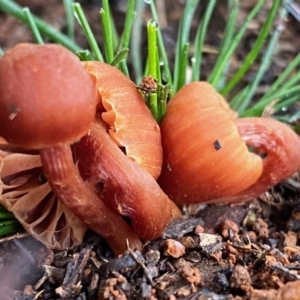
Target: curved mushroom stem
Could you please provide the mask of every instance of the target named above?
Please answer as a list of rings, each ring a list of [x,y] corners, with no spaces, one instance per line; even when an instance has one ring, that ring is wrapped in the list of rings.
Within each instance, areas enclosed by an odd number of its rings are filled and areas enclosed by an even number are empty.
[[[236,195],[219,201],[240,202],[255,198],[279,182],[291,176],[300,169],[300,137],[289,127],[283,123],[270,118],[254,118],[245,118],[237,119],[235,122],[238,128],[239,133],[248,146],[253,148],[256,153],[262,157],[264,157],[263,162],[263,169],[262,173],[256,182]]]
[[[45,174],[52,189],[62,203],[64,203],[75,214],[92,229],[106,239],[115,254],[120,254],[125,252],[126,248],[126,239],[128,239],[129,243],[132,248],[142,249],[142,245],[139,239],[126,222],[113,210],[106,205],[89,185],[83,181],[73,161],[72,152],[70,146],[65,144],[61,144],[56,146],[45,148],[40,151],[43,166]]]
[[[83,137],[80,142],[75,145],[75,152],[78,158],[78,167],[84,178],[95,184],[102,183],[103,187],[100,192],[105,203],[121,214],[130,218],[132,222],[132,226],[134,230],[142,239],[149,240],[154,239],[159,237],[165,228],[172,219],[180,216],[180,211],[161,189],[153,177],[146,171],[140,167],[128,157],[124,155],[120,149],[111,139],[107,133],[102,121],[99,120],[94,122],[90,129],[89,134]]]

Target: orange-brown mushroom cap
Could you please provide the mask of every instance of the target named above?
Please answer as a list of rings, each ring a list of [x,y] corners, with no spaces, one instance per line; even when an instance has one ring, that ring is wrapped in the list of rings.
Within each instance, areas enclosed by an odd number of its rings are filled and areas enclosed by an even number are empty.
[[[86,133],[94,118],[98,100],[93,82],[91,78],[75,55],[60,45],[52,44],[41,45],[29,44],[20,44],[4,54],[0,59],[0,136],[4,137],[9,143],[25,148],[38,149],[60,143],[69,143],[78,140]]]
[[[86,70],[95,78],[97,88],[101,96],[101,102],[104,108],[102,115],[102,119],[110,126],[109,130],[109,134],[111,138],[118,146],[123,148],[128,156],[140,166],[148,171],[156,180],[161,171],[162,161],[163,153],[162,155],[161,136],[159,126],[153,117],[142,96],[132,81],[116,68],[107,64],[95,61],[84,62]]]
[[[264,157],[263,162],[263,171],[257,181],[244,190],[235,195],[219,200],[224,202],[237,203],[253,199],[259,196],[273,186],[291,176],[300,169],[300,137],[287,125],[271,118],[253,117],[238,119],[235,122],[241,136],[249,147],[253,148],[257,155]]]
[[[76,56],[64,48],[58,45],[42,45],[22,44],[7,52],[0,60],[0,135],[11,144],[24,148],[35,149],[40,149],[41,162],[50,187],[59,200],[67,207],[83,222],[88,225],[98,233],[106,237],[114,252],[119,254],[126,250],[126,239],[136,248],[141,248],[141,242],[128,225],[117,213],[105,205],[90,186],[83,181],[74,163],[70,143],[78,140],[87,133],[95,117],[99,97],[92,79]],[[49,219],[54,218],[50,214]]]
[[[222,97],[206,82],[194,82],[183,87],[170,101],[167,106],[167,111],[161,125],[162,140],[164,156],[164,161],[162,173],[158,180],[162,188],[172,200],[179,204],[197,203],[210,201],[233,195],[246,188],[257,180],[262,172],[263,163],[260,157],[248,151],[246,144],[239,134],[238,129],[234,122],[234,115]]]

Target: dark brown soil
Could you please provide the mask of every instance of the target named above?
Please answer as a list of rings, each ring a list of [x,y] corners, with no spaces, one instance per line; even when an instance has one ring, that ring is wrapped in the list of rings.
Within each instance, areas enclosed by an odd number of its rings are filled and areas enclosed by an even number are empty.
[[[129,248],[123,256],[115,258],[103,239],[92,232],[87,234],[83,243],[78,248],[57,252],[48,249],[28,236],[19,236],[2,239],[0,245],[0,288],[2,300],[19,299],[70,299],[74,300],[95,299],[167,299],[171,300],[214,299],[300,299],[300,183],[298,175],[263,194],[260,199],[240,205],[232,206],[225,205],[221,206],[212,205],[187,207],[183,208],[183,218],[170,224],[160,239],[146,244],[144,254]],[[299,31],[300,25],[293,17],[289,16],[273,63],[258,93],[265,91],[299,51],[300,47]],[[216,58],[215,50],[220,45],[226,20],[225,5],[218,4],[206,43],[206,51],[203,64],[203,79],[205,79]],[[4,51],[19,43],[32,41],[32,36],[27,27],[10,16],[0,13],[0,45]],[[19,5],[29,6],[34,13],[60,30],[65,30],[65,20],[63,6],[60,0],[39,1],[35,0],[18,0]],[[170,58],[174,57],[174,52],[178,22],[181,16],[185,1],[167,1],[167,17],[160,11],[162,20],[166,17],[163,31]],[[262,11],[249,30],[234,59],[231,72],[237,68],[251,47],[265,18],[265,11]],[[102,39],[99,23],[99,1],[81,1],[100,44]],[[121,1],[114,1],[114,13],[117,17],[120,29],[125,19]],[[256,1],[242,1],[242,9],[238,20],[242,23],[247,13]],[[87,42],[78,27],[75,40],[84,48],[88,47]],[[254,64],[245,81],[251,81],[258,67]],[[198,23],[194,22],[192,36]],[[201,17],[201,8],[196,14]],[[266,1],[267,9],[271,1]]]

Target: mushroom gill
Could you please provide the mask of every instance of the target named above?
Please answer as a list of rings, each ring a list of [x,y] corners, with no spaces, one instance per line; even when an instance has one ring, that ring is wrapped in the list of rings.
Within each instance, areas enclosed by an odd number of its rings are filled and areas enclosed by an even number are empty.
[[[40,155],[36,154],[17,153],[4,151],[0,150],[0,204],[7,208],[8,210],[13,212],[15,216],[27,232],[47,246],[54,249],[66,249],[80,244],[88,227],[73,213],[63,204],[59,201],[51,189],[43,174]]]

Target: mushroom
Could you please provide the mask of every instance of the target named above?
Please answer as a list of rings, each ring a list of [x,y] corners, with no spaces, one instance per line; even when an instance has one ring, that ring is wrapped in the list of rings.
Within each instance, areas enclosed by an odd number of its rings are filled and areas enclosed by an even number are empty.
[[[204,82],[194,82],[182,88],[170,101],[167,106],[167,111],[161,125],[162,140],[164,155],[164,161],[162,171],[158,181],[162,188],[173,201],[180,205],[205,202],[239,202],[249,200],[258,196],[273,185],[290,176],[300,168],[300,143],[299,138],[288,126],[275,120],[259,118],[235,119],[235,112],[230,110],[224,98],[217,93],[212,86]],[[267,156],[266,158],[248,150],[248,146]]]
[[[74,162],[70,144],[77,141],[87,133],[94,119],[99,98],[92,79],[76,56],[61,46],[52,44],[44,45],[20,44],[5,54],[0,60],[0,135],[10,144],[27,149],[39,149],[44,172],[51,188],[61,202],[65,205],[86,224],[99,234],[106,238],[115,253],[122,253],[126,248],[126,238],[133,248],[142,248],[139,239],[126,222],[112,209],[106,206],[91,186],[83,181]]]
[[[180,217],[180,212],[176,205],[165,195],[155,180],[161,170],[162,158],[162,150],[159,126],[152,116],[141,95],[132,81],[131,81],[116,68],[100,62],[86,62],[85,66],[90,74],[96,78],[96,86],[101,96],[102,110],[98,109],[97,117],[88,134],[81,139],[80,143],[73,146],[78,160],[78,167],[84,179],[96,187],[104,202],[120,214],[130,218],[133,229],[142,239],[149,240],[159,237],[172,218]]]
[[[150,173],[140,167],[128,157],[124,155],[117,145],[112,141],[107,133],[105,124],[101,119],[97,119],[90,129],[89,134],[83,137],[80,143],[74,145],[76,155],[78,158],[78,168],[85,175],[89,174],[87,181],[97,187],[103,201],[109,206],[122,215],[130,218],[133,229],[139,237],[145,240],[151,240],[159,237],[171,220],[180,216],[180,211],[176,206],[161,189]]]

